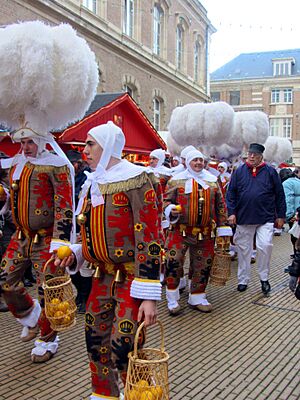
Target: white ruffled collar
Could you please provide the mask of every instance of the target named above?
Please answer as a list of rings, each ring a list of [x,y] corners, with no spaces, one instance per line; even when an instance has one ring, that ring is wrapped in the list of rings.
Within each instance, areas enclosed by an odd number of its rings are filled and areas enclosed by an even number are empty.
[[[121,160],[121,161],[113,166],[107,170],[104,169],[98,165],[97,169],[93,172],[89,173],[90,172],[85,171],[87,178],[84,184],[83,184],[79,201],[76,212],[76,215],[78,215],[82,208],[84,199],[88,192],[89,188],[91,188],[91,201],[93,208],[104,203],[104,199],[101,193],[99,186],[101,184],[106,184],[124,181],[137,176],[141,174],[146,171],[146,167],[138,166],[125,160]]]

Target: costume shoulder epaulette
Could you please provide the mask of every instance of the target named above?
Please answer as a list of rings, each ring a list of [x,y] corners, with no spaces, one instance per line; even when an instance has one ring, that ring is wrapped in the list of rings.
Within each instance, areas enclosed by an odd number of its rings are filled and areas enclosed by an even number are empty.
[[[125,192],[129,190],[138,189],[142,187],[146,182],[149,182],[149,175],[147,172],[143,172],[137,176],[123,181],[115,182],[104,184],[99,184],[99,188],[102,194],[112,194],[124,191]]]
[[[148,173],[149,178],[152,184],[156,184],[160,183],[160,181],[158,177],[156,177],[154,173],[150,172],[151,173]]]
[[[179,186],[177,185],[183,186],[185,185],[186,179],[177,179],[173,177],[172,179],[168,181],[168,186],[170,187]]]

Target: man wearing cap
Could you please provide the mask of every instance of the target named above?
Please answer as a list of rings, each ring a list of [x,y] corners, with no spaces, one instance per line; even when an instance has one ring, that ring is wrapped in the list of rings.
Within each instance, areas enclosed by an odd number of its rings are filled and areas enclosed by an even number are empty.
[[[146,326],[156,322],[156,301],[161,299],[160,268],[160,254],[159,233],[160,225],[156,194],[153,186],[154,176],[141,167],[121,159],[125,141],[124,132],[112,122],[92,128],[88,133],[84,151],[87,161],[93,172],[87,175],[87,180],[83,186],[76,213],[78,221],[81,225],[82,244],[71,246],[74,253],[69,257],[64,259],[61,264],[73,268],[75,259],[77,270],[85,260],[89,261],[95,268],[91,293],[88,300],[85,320],[86,324],[86,342],[90,365],[93,393],[90,400],[119,399],[120,393],[118,382],[118,371],[125,385],[128,357],[128,353],[132,348],[138,321],[145,320]],[[55,263],[60,264],[58,258]]]
[[[270,261],[272,250],[273,227],[282,228],[286,212],[286,206],[284,192],[279,176],[274,168],[266,164],[263,160],[263,153],[265,149],[263,145],[256,143],[251,143],[248,152],[248,157],[245,163],[236,169],[232,175],[228,188],[226,198],[229,216],[228,221],[231,225],[236,225],[236,232],[234,236],[234,243],[236,244],[238,252],[238,285],[237,290],[241,292],[246,290],[250,281],[251,271],[251,258],[254,234],[256,234],[257,260],[257,266],[260,279],[262,292],[267,295],[271,289],[269,281],[270,265]]]
[[[30,354],[33,362],[46,362],[56,353],[58,346],[58,339],[45,315],[44,306],[44,296],[42,286],[45,274],[43,270],[45,263],[51,258],[51,253],[63,244],[70,244],[73,222],[72,175],[74,170],[61,150],[54,144],[51,136],[38,134],[28,127],[24,127],[15,132],[12,136],[13,140],[21,143],[21,153],[10,159],[0,160],[3,168],[9,168],[11,210],[14,222],[17,228],[16,232],[12,237],[2,261],[0,277],[3,296],[10,310],[14,316],[23,327],[21,340],[26,342],[35,338],[40,330],[40,339],[35,341],[35,346]],[[38,300],[34,300],[26,290],[21,279],[30,264],[35,268],[37,279]],[[59,268],[55,267],[53,261],[48,267],[46,272],[48,276],[55,276],[64,272]],[[50,153],[46,148],[46,143],[51,143],[52,147],[62,155]]]
[[[169,311],[171,315],[176,315],[180,312],[179,297],[179,284],[186,252],[190,248],[190,262],[192,267],[190,271],[191,282],[188,303],[192,308],[202,312],[212,312],[212,306],[207,300],[205,291],[208,281],[214,253],[214,240],[217,228],[226,222],[227,216],[224,198],[216,177],[204,169],[204,155],[196,149],[186,154],[186,163],[187,169],[183,172],[174,176],[168,183],[165,198],[165,214],[170,223],[170,228],[165,246],[167,250],[167,263],[166,274],[167,288],[166,292]]]

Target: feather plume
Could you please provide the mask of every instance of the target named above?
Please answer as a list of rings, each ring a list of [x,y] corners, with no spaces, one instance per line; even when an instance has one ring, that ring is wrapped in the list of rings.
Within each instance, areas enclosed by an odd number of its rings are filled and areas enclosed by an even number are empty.
[[[19,129],[21,120],[27,121],[29,127],[45,136],[48,131],[63,128],[68,124],[82,118],[95,95],[98,82],[98,69],[94,54],[90,49],[85,40],[79,37],[71,26],[67,24],[52,27],[39,21],[34,21],[10,25],[0,30],[0,54],[1,58],[0,71],[0,119],[2,124],[11,129]]]
[[[188,104],[182,107],[175,108],[172,113],[169,125],[169,130],[173,138],[179,145],[184,146],[192,144],[196,147],[220,145],[227,142],[232,133],[234,117],[234,113],[233,108],[226,103],[222,102],[210,103],[212,104],[200,103],[196,103]]]
[[[267,162],[272,163],[279,164],[290,159],[292,155],[292,145],[290,141],[286,138],[276,137],[270,136],[264,144],[265,148],[264,154],[264,158]]]
[[[269,132],[269,125],[268,118],[266,114],[260,111],[243,111],[235,113],[235,120],[233,134],[228,143],[230,145],[239,145],[236,147],[240,147],[241,143],[247,146],[251,143],[255,142],[259,143],[263,143],[267,140]]]

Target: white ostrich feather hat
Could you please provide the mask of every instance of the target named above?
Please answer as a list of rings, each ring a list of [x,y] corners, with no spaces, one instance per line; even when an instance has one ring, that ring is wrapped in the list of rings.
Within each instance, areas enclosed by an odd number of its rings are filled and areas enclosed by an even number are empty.
[[[9,25],[4,28],[0,29],[0,122],[8,128],[17,131],[11,135],[14,141],[19,141],[24,137],[30,135],[41,138],[52,138],[48,131],[61,129],[71,123],[81,119],[84,115],[95,95],[98,82],[98,69],[94,54],[84,39],[79,37],[73,28],[67,24],[51,26],[39,21],[33,21]]]

